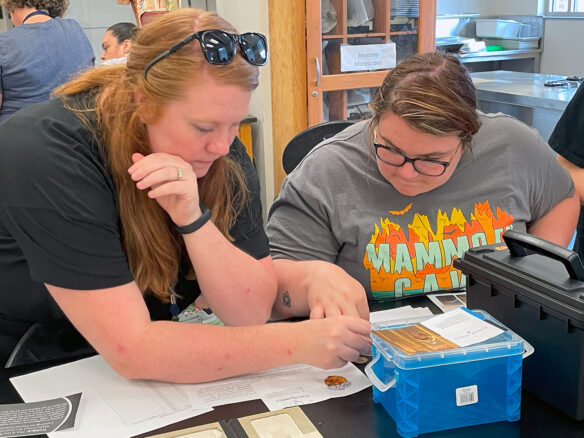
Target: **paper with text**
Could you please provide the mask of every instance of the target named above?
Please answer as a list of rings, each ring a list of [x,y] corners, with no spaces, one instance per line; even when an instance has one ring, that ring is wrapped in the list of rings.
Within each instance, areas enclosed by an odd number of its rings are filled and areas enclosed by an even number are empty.
[[[112,438],[133,436],[210,411],[212,407],[199,399],[187,397],[186,388],[190,385],[182,385],[158,382],[129,380],[118,375],[105,361],[100,355],[26,375],[12,378],[11,382],[26,402],[60,397],[64,394],[82,392],[83,396],[78,411],[75,428],[48,434],[52,438],[84,437],[89,438]]]
[[[421,323],[424,326],[446,339],[456,344],[461,347],[465,347],[474,344],[482,342],[503,333],[503,330],[479,318],[475,315],[464,308],[460,308],[431,318]]]
[[[370,380],[354,365],[350,363],[344,367],[334,370],[326,370],[303,364],[285,366],[215,382],[194,385],[189,395],[200,399],[209,404],[216,406],[256,399],[261,399],[271,411],[287,407],[318,402],[331,398],[349,395],[371,386]],[[325,387],[324,379],[328,376],[337,375],[345,376],[351,382],[345,389],[338,388],[336,392]],[[290,386],[297,388],[290,391]]]
[[[257,399],[261,399],[270,410],[275,410],[350,395],[371,386],[369,379],[352,363],[338,369],[326,370],[303,364],[282,367],[208,383],[194,384],[176,384],[146,381],[132,381],[119,376],[100,356],[96,356],[10,380],[25,401],[31,401],[55,397],[72,391],[83,392],[83,401],[79,409],[76,427],[70,432],[64,431],[56,435],[50,434],[51,438],[66,438],[82,432],[84,437],[126,437],[150,431],[172,423],[210,411],[215,406]]]

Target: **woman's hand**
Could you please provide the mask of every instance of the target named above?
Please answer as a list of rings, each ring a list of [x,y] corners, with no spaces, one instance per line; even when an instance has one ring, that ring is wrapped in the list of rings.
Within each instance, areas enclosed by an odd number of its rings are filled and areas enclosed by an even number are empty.
[[[356,280],[345,272],[342,268],[327,262],[314,263],[309,275],[304,278],[304,286],[307,293],[307,299],[310,312],[310,318],[328,318],[340,315],[347,315],[369,320],[369,311],[366,292],[361,284]]]
[[[340,368],[348,362],[354,361],[361,355],[371,355],[370,323],[360,318],[347,316],[336,316],[331,318],[304,321],[292,324],[299,324],[306,333],[298,338],[301,343],[301,354],[302,362],[325,369]]]
[[[151,199],[155,199],[168,214],[175,224],[181,226],[188,225],[201,216],[199,201],[197,178],[191,166],[180,157],[164,153],[153,153],[146,156],[134,152],[132,159],[134,163],[128,170],[132,180],[136,182],[136,187],[141,190],[149,190],[148,195]]]
[[[365,320],[369,321],[369,311],[366,292],[361,284],[340,267],[328,262],[319,260],[301,261],[286,259],[277,259],[273,261],[278,279],[278,296],[274,304],[272,318],[281,319],[297,316],[309,316],[313,319],[329,318],[340,315],[359,317]]]

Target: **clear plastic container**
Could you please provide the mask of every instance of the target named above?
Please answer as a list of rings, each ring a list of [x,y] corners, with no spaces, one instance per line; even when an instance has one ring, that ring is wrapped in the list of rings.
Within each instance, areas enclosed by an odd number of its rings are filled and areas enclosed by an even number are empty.
[[[409,355],[373,334],[373,359],[365,370],[373,385],[373,400],[383,406],[396,423],[398,435],[408,438],[424,433],[500,421],[517,421],[520,417],[522,366],[524,354],[524,340],[505,327],[485,312],[479,310],[472,312],[506,330],[502,334],[481,343],[462,348],[432,352],[426,352]],[[399,329],[413,323],[394,325],[377,324],[373,327],[377,330]],[[533,351],[530,347],[526,357]]]

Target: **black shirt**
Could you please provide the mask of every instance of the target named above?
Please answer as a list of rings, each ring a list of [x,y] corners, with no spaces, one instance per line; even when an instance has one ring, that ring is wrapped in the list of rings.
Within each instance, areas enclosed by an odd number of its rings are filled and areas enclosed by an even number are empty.
[[[584,86],[581,84],[564,111],[548,141],[550,145],[558,154],[562,156],[574,165],[584,168]],[[584,208],[581,206],[577,232],[577,238],[575,248],[579,254],[581,259],[584,260]]]
[[[122,246],[120,222],[114,183],[95,141],[76,116],[64,107],[58,98],[27,107],[0,124],[0,332],[17,326],[19,331],[37,321],[51,321],[65,318],[44,286],[44,282],[65,288],[85,290],[107,288],[125,284],[133,280]],[[255,169],[237,137],[228,152],[244,169],[250,194],[248,202],[230,232],[236,246],[258,259],[269,256],[268,242],[263,229],[259,183]],[[175,291],[182,296],[178,303],[182,310],[200,294],[197,282],[185,279],[187,264],[183,263]],[[170,318],[169,306],[148,295],[145,299],[153,320]],[[226,275],[237,275],[226,266]]]

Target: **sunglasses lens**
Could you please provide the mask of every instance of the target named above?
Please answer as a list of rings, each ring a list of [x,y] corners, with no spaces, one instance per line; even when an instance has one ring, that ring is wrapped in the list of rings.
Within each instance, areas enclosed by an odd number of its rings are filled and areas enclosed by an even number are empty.
[[[236,49],[235,42],[229,34],[221,31],[213,30],[214,31],[204,32],[200,40],[203,51],[208,61],[212,64],[224,65],[230,63],[233,59]]]
[[[244,56],[251,64],[258,65],[264,65],[267,61],[267,44],[264,36],[257,33],[246,33],[241,35],[240,39],[242,52]]]

